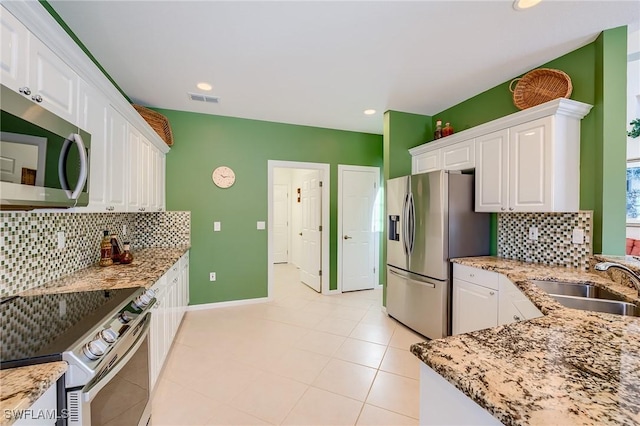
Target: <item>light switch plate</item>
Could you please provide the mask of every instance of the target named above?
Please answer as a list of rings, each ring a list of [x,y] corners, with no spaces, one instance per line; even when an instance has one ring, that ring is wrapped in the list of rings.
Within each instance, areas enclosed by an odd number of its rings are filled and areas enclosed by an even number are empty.
[[[529,228],[529,239],[535,241],[539,240],[538,239],[538,228],[535,226],[533,226]]]
[[[66,239],[65,232],[63,231],[58,231],[57,236],[57,248],[60,249],[60,250],[65,248],[66,243]]]
[[[584,235],[584,230],[580,228],[574,228],[572,234],[572,243],[575,244],[584,244],[585,240]]]
[[[257,229],[260,230],[264,230],[266,227],[266,222],[264,221],[258,221],[257,224]]]
[[[214,222],[214,232],[217,232],[221,230],[221,222],[216,222],[218,221]]]

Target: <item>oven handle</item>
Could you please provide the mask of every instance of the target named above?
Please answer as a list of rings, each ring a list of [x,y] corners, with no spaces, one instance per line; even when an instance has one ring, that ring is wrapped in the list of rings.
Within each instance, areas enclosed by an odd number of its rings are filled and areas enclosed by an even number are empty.
[[[82,390],[82,397],[85,402],[89,402],[93,400],[98,393],[111,381],[130,360],[143,343],[144,339],[148,336],[149,332],[150,321],[145,321],[142,332],[138,337],[135,343],[120,360],[113,369],[106,374],[103,378]]]
[[[58,161],[58,172],[60,184],[67,195],[69,199],[76,200],[79,196],[87,180],[88,163],[87,152],[86,154],[84,143],[80,134],[73,133],[65,140],[61,150]],[[80,174],[76,186],[72,192],[70,189],[66,174],[66,166],[67,156],[72,144],[75,144],[78,150],[80,158]]]

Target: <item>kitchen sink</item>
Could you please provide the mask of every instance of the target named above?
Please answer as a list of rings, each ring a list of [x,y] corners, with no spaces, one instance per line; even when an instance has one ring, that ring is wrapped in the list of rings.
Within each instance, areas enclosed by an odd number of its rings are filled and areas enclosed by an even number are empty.
[[[587,298],[603,299],[621,301],[625,301],[624,297],[618,295],[606,289],[589,284],[564,282],[560,281],[547,281],[531,280],[535,285],[549,294],[558,295],[573,296]]]
[[[550,294],[550,296],[564,306],[570,308],[583,310],[609,313],[626,316],[633,316],[640,317],[640,310],[637,305],[630,303],[617,300],[611,300],[580,297]]]
[[[583,310],[609,313],[627,316],[633,316],[640,317],[640,308],[635,304],[626,302],[623,297],[603,288],[588,284],[557,281],[547,281],[531,280],[535,285],[550,295],[554,299],[564,306],[570,308]]]

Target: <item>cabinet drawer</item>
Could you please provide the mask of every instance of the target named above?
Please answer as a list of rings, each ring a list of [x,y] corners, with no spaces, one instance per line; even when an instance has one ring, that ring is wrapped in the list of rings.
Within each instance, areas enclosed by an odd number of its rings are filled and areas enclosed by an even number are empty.
[[[498,273],[468,266],[454,263],[453,274],[454,278],[464,280],[479,285],[496,290],[499,290],[499,275]]]
[[[469,140],[452,145],[441,149],[442,149],[442,168],[446,170],[462,170],[475,168],[475,140]]]

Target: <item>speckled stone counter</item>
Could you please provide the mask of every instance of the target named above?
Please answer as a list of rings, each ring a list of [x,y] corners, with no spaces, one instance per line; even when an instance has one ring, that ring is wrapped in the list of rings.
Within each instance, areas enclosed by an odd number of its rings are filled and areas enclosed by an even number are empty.
[[[632,301],[640,302],[635,290],[623,284],[615,283],[605,274],[508,260],[492,257],[458,259],[455,262],[504,274],[521,289],[545,316],[531,320],[412,345],[411,351],[430,367],[503,423],[510,425],[583,424],[640,424],[640,318],[622,316],[569,309],[562,306],[528,280],[533,279],[558,279],[575,282],[588,282],[608,288]]]
[[[22,292],[20,295],[31,295],[51,293],[63,293],[84,291],[138,287],[150,288],[190,247],[188,245],[174,248],[147,248],[132,252],[134,259],[130,265],[116,264],[106,267],[102,267],[96,264],[59,279],[50,282],[40,287]]]
[[[27,409],[51,387],[67,370],[67,363],[63,361],[49,363],[9,369],[0,370],[0,411],[2,418],[0,425],[5,426],[13,424],[16,419],[12,416],[16,411]]]

